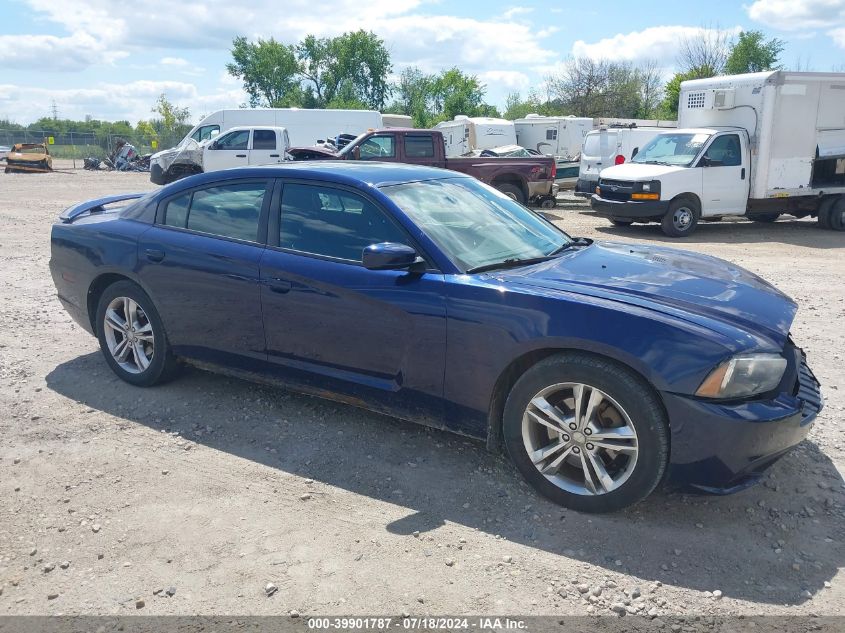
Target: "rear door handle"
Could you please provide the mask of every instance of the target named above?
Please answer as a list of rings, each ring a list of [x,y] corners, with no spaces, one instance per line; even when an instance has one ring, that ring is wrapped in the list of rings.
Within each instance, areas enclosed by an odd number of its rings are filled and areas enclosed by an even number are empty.
[[[145,252],[146,257],[150,262],[157,263],[162,261],[165,257],[165,252],[161,250],[155,249],[146,249]]]
[[[279,156],[279,154],[271,154],[268,156],[278,158]]]
[[[288,293],[292,288],[292,283],[286,279],[272,277],[267,280],[267,284],[272,292],[283,294]]]
[[[246,154],[236,154],[235,157],[242,158],[246,158]]]

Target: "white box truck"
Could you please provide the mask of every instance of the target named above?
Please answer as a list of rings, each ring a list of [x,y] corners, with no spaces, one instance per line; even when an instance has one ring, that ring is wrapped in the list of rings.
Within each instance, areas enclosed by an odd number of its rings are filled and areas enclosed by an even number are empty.
[[[458,115],[451,121],[445,121],[437,124],[434,129],[438,130],[443,134],[445,146],[446,157],[451,158],[465,155],[474,150],[492,149],[498,147],[517,144],[514,123],[508,120],[486,117],[469,117],[462,115]]]
[[[659,134],[628,162],[601,170],[598,192],[590,200],[593,209],[619,226],[639,222],[660,222],[665,234],[676,237],[692,234],[699,221],[744,215],[755,221],[773,222],[784,212],[798,217],[817,217],[820,227],[845,231],[845,73],[816,73],[775,71],[682,82],[679,105],[679,128]]]
[[[556,157],[566,161],[576,161],[581,152],[581,148],[585,135],[593,129],[593,119],[585,117],[565,116],[544,116],[537,114],[529,114],[524,118],[514,120],[515,131],[517,144],[525,148],[535,150],[543,154]]]

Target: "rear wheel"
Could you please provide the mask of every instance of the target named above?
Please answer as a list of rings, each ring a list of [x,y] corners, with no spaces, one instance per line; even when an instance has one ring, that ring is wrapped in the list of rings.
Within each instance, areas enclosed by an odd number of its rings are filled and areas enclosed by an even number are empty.
[[[819,216],[819,223],[825,228],[837,231],[841,231],[845,230],[845,196],[839,196],[838,198],[834,198],[824,211],[824,220],[821,210]]]
[[[750,218],[752,221],[764,223],[772,223],[776,221],[780,217],[781,213],[769,213],[765,214],[756,214],[751,216]]]
[[[619,510],[647,497],[662,479],[668,459],[668,426],[664,410],[650,387],[634,374],[614,363],[590,356],[572,353],[553,356],[533,366],[517,382],[507,399],[503,421],[504,439],[509,455],[520,472],[537,491],[561,505],[584,512],[609,512]]]
[[[661,225],[664,234],[671,237],[686,237],[694,232],[700,218],[700,210],[697,203],[692,200],[683,198],[672,201],[669,206],[669,209],[662,220]]]
[[[106,288],[99,300],[96,319],[98,340],[103,354],[114,373],[123,380],[133,385],[147,387],[166,380],[174,374],[177,366],[169,347],[161,320],[152,301],[140,287],[130,281],[120,281]]]
[[[503,183],[495,185],[498,190],[517,202],[521,204],[525,204],[525,197],[521,188],[516,185],[508,183]]]

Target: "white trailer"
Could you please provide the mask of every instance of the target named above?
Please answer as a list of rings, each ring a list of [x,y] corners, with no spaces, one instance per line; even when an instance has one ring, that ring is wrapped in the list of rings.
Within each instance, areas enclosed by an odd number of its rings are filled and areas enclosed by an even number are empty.
[[[278,108],[242,108],[220,110],[208,115],[188,133],[179,146],[190,140],[200,142],[224,133],[234,127],[247,126],[263,126],[284,127],[288,132],[291,146],[313,146],[320,140],[330,140],[342,133],[356,136],[371,129],[383,128],[382,114],[376,111],[364,110]]]
[[[570,116],[544,116],[536,114],[530,114],[523,118],[514,120],[517,143],[523,147],[537,151],[543,154],[560,158],[567,161],[573,161],[578,159],[583,141],[585,135],[592,130],[594,122],[592,118]]]
[[[413,128],[413,117],[407,115],[387,113],[381,114],[382,120],[382,128]]]
[[[474,150],[492,149],[496,147],[517,144],[514,123],[508,120],[486,117],[470,117],[459,115],[453,120],[439,123],[434,127],[443,134],[447,158],[462,156]]]
[[[660,221],[666,234],[679,237],[693,232],[700,218],[712,220],[731,215],[746,215],[751,219],[770,223],[784,213],[800,217],[817,217],[821,227],[845,231],[845,73],[813,73],[775,71],[688,81],[681,83],[678,129],[660,133],[629,162],[601,171],[598,194],[591,199],[593,209],[619,223]]]

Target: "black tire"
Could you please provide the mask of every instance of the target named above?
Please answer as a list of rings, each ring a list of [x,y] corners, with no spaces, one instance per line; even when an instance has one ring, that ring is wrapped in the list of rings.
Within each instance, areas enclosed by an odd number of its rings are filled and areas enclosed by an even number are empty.
[[[831,209],[837,200],[836,197],[829,197],[822,200],[818,207],[817,218],[820,227],[824,229],[830,229],[830,213]]]
[[[633,225],[633,220],[617,219],[611,218],[610,221],[614,226],[625,227]]]
[[[679,198],[671,202],[668,210],[661,222],[661,227],[665,235],[672,237],[686,237],[694,232],[700,219],[700,209],[698,204],[694,200],[686,198]]]
[[[617,511],[645,499],[661,482],[667,466],[669,451],[668,421],[661,403],[651,387],[641,378],[629,370],[613,362],[582,353],[564,353],[547,358],[532,367],[516,382],[507,399],[503,417],[504,441],[512,461],[531,486],[541,494],[559,504],[578,511],[600,513]],[[603,494],[582,494],[562,489],[539,471],[530,458],[523,436],[523,417],[530,402],[547,387],[562,383],[581,383],[602,391],[618,403],[627,413],[636,432],[638,451],[636,463],[627,479],[617,488]]]
[[[508,183],[495,184],[495,188],[517,202],[524,205],[526,201],[525,196],[521,188],[516,185]]]
[[[140,287],[129,281],[119,281],[107,287],[98,301],[95,323],[101,350],[109,366],[119,378],[135,386],[147,387],[167,381],[174,376],[178,368],[176,361],[170,350],[163,324],[151,299]],[[134,373],[121,366],[110,351],[105,324],[106,312],[110,304],[121,297],[129,298],[139,306],[152,329],[153,349],[152,356],[147,367],[141,371]]]
[[[752,221],[764,223],[772,223],[776,221],[781,215],[780,213],[768,213],[764,214],[756,214],[749,217]]]
[[[827,214],[827,228],[836,231],[841,231],[845,230],[845,196],[840,196],[829,208]]]

